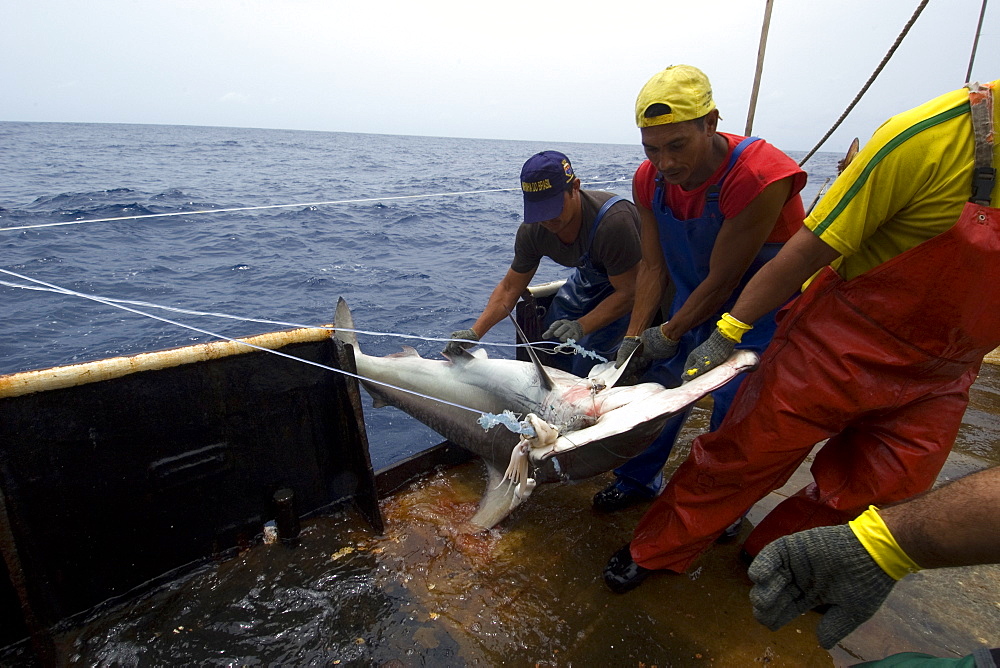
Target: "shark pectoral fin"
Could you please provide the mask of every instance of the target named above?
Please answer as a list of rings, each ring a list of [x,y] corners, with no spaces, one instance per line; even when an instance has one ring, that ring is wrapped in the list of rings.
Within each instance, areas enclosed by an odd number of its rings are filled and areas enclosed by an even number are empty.
[[[542,365],[535,351],[532,347],[528,346],[525,350],[527,351],[528,355],[534,366],[540,383],[543,388],[550,391],[556,386],[546,371],[544,365]],[[529,340],[517,322],[512,312],[508,312],[508,316],[523,341],[528,342]]]
[[[615,361],[593,367],[588,375],[588,377],[604,385],[604,389],[609,389],[615,386],[626,373],[629,370],[630,364],[638,348],[630,354],[625,363],[619,368],[615,368]]]
[[[490,529],[504,519],[517,504],[514,503],[516,486],[506,479],[504,474],[487,462],[487,466],[489,477],[484,495],[479,504],[478,510],[469,522],[482,529]]]

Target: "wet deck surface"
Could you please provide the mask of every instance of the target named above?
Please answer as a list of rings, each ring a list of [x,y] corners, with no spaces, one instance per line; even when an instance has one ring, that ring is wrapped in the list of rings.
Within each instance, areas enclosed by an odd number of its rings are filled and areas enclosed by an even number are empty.
[[[453,528],[473,513],[485,478],[477,463],[473,463],[433,476],[385,503],[386,536],[373,537],[352,514],[308,522],[300,546],[262,545],[59,637],[60,653],[72,664],[165,665],[385,665],[394,666],[493,665],[743,666],[761,663],[777,666],[834,665],[811,635],[816,620],[805,619],[775,634],[754,623],[746,597],[750,584],[733,544],[713,550],[693,575],[653,578],[635,592],[620,597],[607,591],[599,574],[608,556],[629,539],[639,508],[610,517],[593,514],[588,500],[602,485],[597,480],[570,486],[544,485],[508,526],[480,535],[459,535]]]
[[[624,596],[607,591],[599,574],[609,556],[627,541],[645,507],[605,516],[592,512],[589,499],[611,479],[609,475],[570,485],[545,485],[500,528],[477,536],[455,530],[475,510],[486,477],[476,461],[430,477],[382,502],[387,528],[385,536],[374,536],[352,511],[307,522],[299,546],[258,545],[234,559],[206,567],[164,589],[109,612],[55,638],[62,662],[77,665],[362,665],[393,666],[494,665],[531,666],[842,666],[902,651],[922,651],[941,656],[961,656],[981,645],[1000,646],[1000,567],[946,569],[914,575],[899,584],[878,614],[829,653],[818,647],[814,633],[819,616],[812,612],[774,633],[754,621],[748,600],[750,582],[738,557],[739,543],[712,547],[690,575],[658,575]],[[948,479],[1000,462],[1000,368],[984,367],[953,455],[941,478]],[[788,485],[761,502],[749,516],[752,521],[808,479],[807,463]],[[706,426],[707,410],[698,407],[669,466],[676,466],[693,436]],[[7,662],[28,663],[25,650]]]

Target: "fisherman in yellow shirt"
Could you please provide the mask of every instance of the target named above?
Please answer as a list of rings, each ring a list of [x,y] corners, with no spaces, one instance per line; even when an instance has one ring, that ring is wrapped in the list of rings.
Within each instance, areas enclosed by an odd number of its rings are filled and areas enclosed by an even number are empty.
[[[818,442],[828,439],[810,467],[815,481],[781,503],[752,531],[743,548],[751,558],[778,537],[814,527],[846,523],[871,505],[893,504],[930,488],[952,446],[983,356],[1000,344],[1000,218],[994,166],[1000,163],[1000,150],[992,141],[1000,116],[993,83],[950,92],[889,120],[880,128],[806,220],[805,225],[748,284],[728,316],[749,326],[808,282],[809,286],[785,313],[757,371],[746,379],[720,429],[696,439],[688,458],[640,522],[627,551],[616,553],[604,572],[609,588],[621,592],[636,586],[655,569],[684,572],[727,526],[772,490],[784,484]],[[689,378],[715,366],[729,355],[725,347],[704,345],[692,351]]]

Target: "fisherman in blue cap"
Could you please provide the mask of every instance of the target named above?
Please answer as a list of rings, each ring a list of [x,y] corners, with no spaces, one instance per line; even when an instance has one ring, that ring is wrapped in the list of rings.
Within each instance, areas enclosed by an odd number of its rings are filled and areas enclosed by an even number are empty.
[[[520,174],[524,205],[524,221],[517,230],[512,265],[493,291],[484,309],[471,328],[452,332],[443,353],[451,357],[470,347],[508,314],[530,283],[543,256],[575,270],[556,295],[546,314],[544,338],[566,342],[570,340],[608,359],[613,359],[626,329],[633,304],[636,278],[642,254],[639,235],[639,218],[633,203],[607,192],[583,190],[568,158],[558,151],[541,151],[526,161]],[[574,354],[567,370],[584,377],[596,361],[591,358]]]

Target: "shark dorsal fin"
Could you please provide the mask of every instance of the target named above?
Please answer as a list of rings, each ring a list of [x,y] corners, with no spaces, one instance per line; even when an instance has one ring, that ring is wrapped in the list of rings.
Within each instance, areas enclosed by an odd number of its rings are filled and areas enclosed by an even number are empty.
[[[534,349],[529,346],[525,348],[536,370],[540,383],[545,390],[550,391],[556,386],[549,376],[544,367],[541,363]],[[525,343],[529,342],[527,337],[522,330],[511,312],[508,312],[508,316],[521,338]]]

